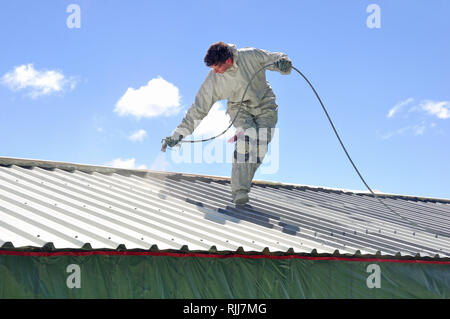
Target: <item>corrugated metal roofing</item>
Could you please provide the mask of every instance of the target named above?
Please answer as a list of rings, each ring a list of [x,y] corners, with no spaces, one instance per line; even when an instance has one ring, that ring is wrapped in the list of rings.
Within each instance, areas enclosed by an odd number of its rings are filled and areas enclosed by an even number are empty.
[[[286,252],[292,248],[294,253],[310,253],[315,249],[318,253],[363,254],[404,255],[411,256],[450,257],[450,201],[384,194],[383,199],[397,214],[392,213],[370,195],[303,186],[257,182],[252,187],[249,206],[238,207],[231,203],[230,179],[142,170],[130,170],[56,162],[0,158],[0,246],[10,241],[15,247],[42,246],[50,242],[57,248],[80,248],[88,242],[92,248],[116,248],[122,244],[128,249],[140,248],[149,249],[155,244],[160,249],[179,249],[187,245],[190,250],[209,250],[213,245],[218,251],[236,250],[241,247],[246,251],[262,252],[266,247],[271,252]]]

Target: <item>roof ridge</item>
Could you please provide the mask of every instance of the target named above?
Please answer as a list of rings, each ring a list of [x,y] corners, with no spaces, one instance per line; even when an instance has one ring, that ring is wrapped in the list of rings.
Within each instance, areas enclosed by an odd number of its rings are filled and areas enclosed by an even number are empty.
[[[177,172],[130,168],[121,168],[99,165],[73,163],[69,162],[55,161],[36,159],[31,159],[8,157],[4,157],[0,156],[0,166],[9,166],[14,165],[22,167],[37,167],[49,169],[60,169],[68,171],[72,171],[77,170],[89,173],[98,172],[96,173],[111,174],[115,173],[124,175],[133,174],[141,177],[145,177],[149,173],[176,177],[177,176],[183,177],[204,178],[219,181],[231,181],[230,177]],[[353,190],[321,186],[317,186],[271,181],[257,180],[253,180],[252,183],[258,185],[274,187],[293,187],[303,189],[330,191],[340,193],[346,193],[371,196],[370,191],[358,190]],[[450,203],[450,199],[425,197],[422,196],[386,193],[378,191],[374,191],[378,195],[393,198],[398,198],[419,201],[428,201],[446,203]]]

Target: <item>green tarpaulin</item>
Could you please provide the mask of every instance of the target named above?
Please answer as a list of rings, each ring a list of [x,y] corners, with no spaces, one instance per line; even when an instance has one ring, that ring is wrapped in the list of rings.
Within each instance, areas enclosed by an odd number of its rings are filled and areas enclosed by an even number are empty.
[[[446,260],[359,258],[349,258],[328,256],[318,257],[299,255],[249,255],[227,254],[114,251],[75,251],[35,252],[15,250],[0,251],[0,298],[190,298],[260,298],[450,298],[450,261]]]

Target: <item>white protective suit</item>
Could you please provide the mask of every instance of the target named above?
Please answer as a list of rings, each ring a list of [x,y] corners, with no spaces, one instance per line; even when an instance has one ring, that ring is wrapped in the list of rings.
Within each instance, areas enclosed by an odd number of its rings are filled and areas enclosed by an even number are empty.
[[[234,123],[238,137],[232,165],[231,188],[234,197],[238,193],[249,193],[251,182],[267,151],[268,145],[272,139],[277,119],[278,107],[275,101],[275,96],[270,85],[266,80],[265,71],[261,71],[253,80],[246,93],[242,107],[237,118]],[[213,104],[217,101],[227,99],[227,111],[232,121],[238,111],[243,94],[251,78],[261,67],[274,62],[282,58],[288,59],[287,55],[280,53],[274,53],[259,49],[251,48],[236,49],[236,45],[228,44],[231,48],[233,53],[233,65],[223,74],[216,73],[211,69],[197,94],[194,102],[187,112],[181,123],[175,130],[172,136],[176,138],[181,134],[185,137],[191,134],[210,110]],[[273,71],[280,71],[273,65],[266,69]],[[247,134],[238,134],[242,132]]]

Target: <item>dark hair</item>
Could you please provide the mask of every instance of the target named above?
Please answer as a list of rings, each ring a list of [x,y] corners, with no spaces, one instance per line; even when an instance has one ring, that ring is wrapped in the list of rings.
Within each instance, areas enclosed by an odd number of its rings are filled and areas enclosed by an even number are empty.
[[[223,42],[217,42],[213,44],[209,47],[209,48],[204,59],[205,64],[209,67],[213,65],[224,63],[229,58],[233,59],[233,54],[231,49],[228,45]]]

